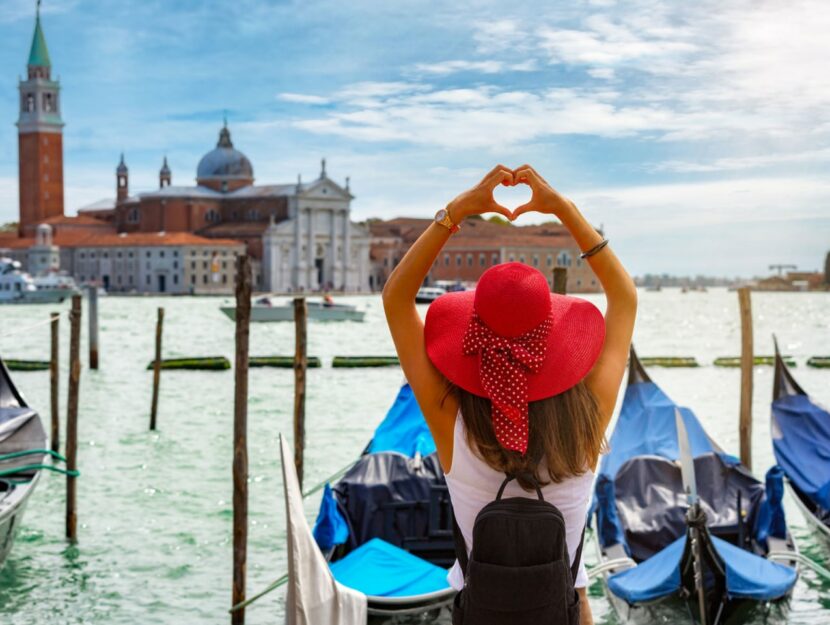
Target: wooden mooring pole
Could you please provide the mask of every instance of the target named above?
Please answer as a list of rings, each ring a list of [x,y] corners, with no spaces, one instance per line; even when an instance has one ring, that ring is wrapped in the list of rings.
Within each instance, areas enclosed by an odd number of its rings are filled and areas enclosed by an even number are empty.
[[[555,267],[553,271],[553,292],[559,294],[566,294],[567,280],[567,267]]]
[[[98,312],[98,290],[97,285],[93,284],[88,286],[88,313],[89,335],[88,339],[89,343],[89,368],[92,370],[98,370],[99,366],[99,335]]]
[[[51,426],[50,436],[51,444],[51,450],[56,453],[59,453],[60,441],[59,394],[59,328],[60,312],[53,312],[50,316],[51,320],[50,329],[51,338],[50,361],[50,392]]]
[[[235,378],[233,466],[233,560],[232,606],[245,601],[248,516],[248,477],[247,420],[249,344],[249,328],[251,308],[251,283],[252,279],[250,259],[248,255],[240,255],[237,259],[236,293]],[[245,621],[245,609],[241,608],[231,613],[232,625],[243,625]]]
[[[157,319],[155,341],[155,357],[153,369],[153,383],[150,422],[150,431],[156,430],[156,425],[158,404],[161,366],[162,356],[162,334],[164,315],[164,308],[160,306],[157,310]]]
[[[81,295],[75,295],[72,299],[72,303],[70,315],[70,354],[67,411],[66,436],[66,468],[70,472],[67,476],[66,505],[66,537],[73,543],[77,542],[76,483],[76,478],[72,472],[77,471],[77,431],[80,375],[81,368],[80,347],[81,313]]]
[[[750,289],[746,287],[738,289],[741,325],[741,384],[739,433],[740,437],[740,461],[752,472],[752,452],[751,448],[752,434],[753,369],[754,363],[752,318]]]
[[[294,298],[295,340],[295,358],[294,362],[295,380],[294,409],[294,430],[295,464],[301,490],[303,482],[304,451],[305,441],[305,413],[306,375],[308,363],[307,352],[307,306],[305,298]]]

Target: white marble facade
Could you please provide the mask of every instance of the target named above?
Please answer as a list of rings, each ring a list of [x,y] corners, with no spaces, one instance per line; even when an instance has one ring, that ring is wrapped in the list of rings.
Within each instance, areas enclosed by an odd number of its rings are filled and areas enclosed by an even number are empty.
[[[280,222],[272,222],[263,234],[263,290],[271,292],[303,292],[325,290],[368,292],[370,267],[369,253],[370,237],[367,227],[350,222],[350,202],[353,197],[346,188],[341,187],[323,174],[318,180],[306,184],[298,183],[295,194],[288,196],[290,218]]]

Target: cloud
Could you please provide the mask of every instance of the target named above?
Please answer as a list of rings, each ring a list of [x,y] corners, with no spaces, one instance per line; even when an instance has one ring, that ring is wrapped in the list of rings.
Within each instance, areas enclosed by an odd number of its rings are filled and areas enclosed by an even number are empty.
[[[528,49],[531,41],[529,34],[519,21],[514,19],[500,19],[491,21],[482,21],[474,24],[474,31],[473,38],[480,53],[486,54],[508,50],[514,51],[522,51]]]
[[[294,93],[286,92],[278,94],[278,99],[288,102],[295,103],[317,105],[323,105],[328,103],[331,101],[326,97],[317,95]]]
[[[689,173],[701,173],[757,169],[787,164],[818,164],[830,161],[830,147],[793,153],[771,153],[749,156],[727,157],[718,158],[708,161],[695,161],[669,160],[654,165],[649,169],[659,172],[663,171]]]
[[[537,63],[533,58],[517,63],[507,63],[503,61],[493,59],[480,61],[458,60],[451,60],[432,63],[418,63],[413,67],[417,73],[444,76],[461,72],[477,72],[487,74],[496,74],[506,72],[525,72],[537,70]]]

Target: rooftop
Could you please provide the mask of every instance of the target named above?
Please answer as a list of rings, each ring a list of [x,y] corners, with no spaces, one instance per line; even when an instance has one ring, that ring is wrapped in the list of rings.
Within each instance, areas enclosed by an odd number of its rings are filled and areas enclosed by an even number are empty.
[[[38,10],[34,33],[28,61],[28,66],[43,67],[50,67],[51,65],[48,50],[42,29],[39,14],[39,7]]]

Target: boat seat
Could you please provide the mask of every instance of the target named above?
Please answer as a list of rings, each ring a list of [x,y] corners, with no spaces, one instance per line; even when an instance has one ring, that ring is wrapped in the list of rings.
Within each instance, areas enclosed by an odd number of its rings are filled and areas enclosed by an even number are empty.
[[[351,552],[345,557],[329,566],[337,582],[371,597],[410,597],[432,593],[448,589],[447,570],[437,566],[404,550],[378,538],[374,538]]]
[[[445,484],[431,484],[429,494],[429,499],[403,502],[388,502],[381,506],[384,516],[384,534],[388,536],[397,535],[402,536],[402,546],[405,550],[434,564],[448,568],[454,562],[455,556],[452,523],[452,509],[448,489]],[[425,534],[418,531],[418,511],[427,512],[427,526]]]
[[[621,465],[615,480],[616,507],[631,557],[641,563],[686,533],[685,515],[688,509],[679,463],[657,456],[638,456]],[[764,492],[764,486],[741,466],[729,463],[718,453],[706,453],[695,458],[695,470],[698,493],[710,533],[734,544],[739,533],[737,505],[738,493],[741,492],[742,508],[747,513],[744,519],[745,535],[749,533],[755,512]]]

